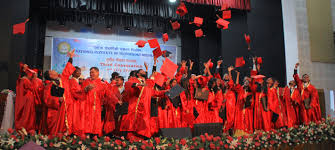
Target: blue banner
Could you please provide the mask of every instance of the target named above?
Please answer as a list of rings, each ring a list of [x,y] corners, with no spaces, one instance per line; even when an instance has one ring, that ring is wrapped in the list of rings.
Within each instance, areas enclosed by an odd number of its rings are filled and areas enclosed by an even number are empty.
[[[98,67],[100,71],[100,78],[109,81],[111,76],[112,72],[117,72],[127,80],[130,71],[135,70],[141,69],[145,69],[144,62],[145,62],[149,65],[148,74],[150,75],[152,70],[153,62],[153,56],[152,51],[155,49],[149,47],[149,44],[142,48],[138,48],[135,44],[137,42],[131,42],[117,41],[94,39],[86,39],[64,38],[53,38],[53,42],[51,60],[51,68],[59,73],[61,73],[67,62],[68,58],[67,53],[73,49],[75,49],[75,55],[73,65],[81,68],[83,77],[85,78],[89,77],[89,69],[92,67]],[[177,48],[176,46],[160,44],[162,51],[166,50],[170,52],[169,59],[176,63],[177,63]],[[158,72],[163,61],[163,57],[158,57],[157,70]]]

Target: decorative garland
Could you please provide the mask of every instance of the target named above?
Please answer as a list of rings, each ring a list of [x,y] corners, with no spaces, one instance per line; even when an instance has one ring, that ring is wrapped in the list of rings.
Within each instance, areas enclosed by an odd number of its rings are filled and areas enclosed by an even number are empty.
[[[8,129],[9,134],[0,135],[0,149],[18,149],[27,143],[31,141],[47,149],[73,149],[82,150],[93,149],[91,150],[99,149],[131,149],[135,150],[140,149],[144,150],[145,149],[268,149],[272,147],[279,147],[282,143],[291,146],[295,146],[303,144],[312,144],[330,141],[335,142],[335,119],[328,117],[328,118],[316,123],[313,122],[307,125],[302,125],[287,129],[272,130],[268,132],[256,132],[252,134],[239,137],[224,136],[220,137],[216,137],[207,134],[192,138],[193,139],[177,139],[161,137],[157,137],[142,141],[128,141],[123,138],[119,139],[111,139],[107,136],[103,137],[97,137],[89,138],[89,136],[73,136],[73,137],[61,135],[56,136],[38,135],[32,132],[30,133],[25,133],[21,135],[17,134],[13,129]]]

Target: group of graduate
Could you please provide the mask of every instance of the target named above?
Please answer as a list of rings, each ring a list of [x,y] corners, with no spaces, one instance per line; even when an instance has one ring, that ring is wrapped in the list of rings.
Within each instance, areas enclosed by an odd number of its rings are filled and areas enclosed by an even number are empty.
[[[256,131],[276,129],[285,127],[289,128],[297,125],[321,120],[321,115],[318,94],[316,88],[310,83],[309,76],[304,74],[301,80],[296,72],[300,64],[296,64],[294,72],[294,80],[289,82],[288,86],[281,88],[277,80],[259,74],[262,63],[257,58],[253,58],[253,66],[249,77],[245,77],[240,85],[238,70],[235,82],[230,72],[237,69],[231,66],[227,68],[227,74],[222,75],[222,60],[217,61],[215,71],[212,75],[213,63],[204,63],[204,70],[202,75],[191,74],[194,61],[182,61],[177,72],[172,79],[156,71],[157,58],[154,58],[154,64],[152,68],[152,74],[148,76],[148,68],[131,71],[128,79],[124,84],[124,79],[115,72],[112,76],[110,83],[99,78],[99,69],[95,67],[90,68],[90,77],[81,80],[81,69],[72,65],[74,50],[68,53],[69,59],[62,73],[50,70],[43,73],[44,81],[37,77],[37,71],[26,65],[20,65],[20,76],[17,81],[15,108],[15,129],[20,133],[34,131],[44,134],[55,135],[59,134],[76,135],[101,135],[126,133],[127,139],[136,139],[149,138],[156,135],[160,128],[177,128],[188,127],[193,128],[194,124],[211,123],[222,123],[223,133],[238,135],[248,134]]]

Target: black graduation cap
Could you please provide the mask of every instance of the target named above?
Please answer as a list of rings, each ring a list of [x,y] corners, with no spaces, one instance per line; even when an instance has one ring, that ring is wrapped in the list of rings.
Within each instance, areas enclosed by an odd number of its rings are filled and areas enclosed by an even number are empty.
[[[173,53],[171,52],[166,50],[164,51],[163,52],[163,57],[168,57]]]
[[[197,88],[196,91],[195,95],[195,99],[200,100],[207,100],[209,95],[209,91],[207,90],[206,90],[203,92],[202,88]]]
[[[164,94],[166,95],[171,99],[173,99],[180,95],[180,93],[184,91],[184,87],[183,89],[178,83],[177,85],[173,87],[167,92]]]
[[[156,98],[151,98],[151,107],[150,116],[153,117],[158,117],[158,104],[156,100]]]
[[[247,108],[251,106],[252,96],[253,95],[248,95],[246,98],[246,100],[244,108]]]
[[[227,119],[226,114],[226,108],[221,106],[221,107],[219,111],[219,117],[224,120],[226,120]]]
[[[194,119],[196,119],[199,115],[199,114],[195,107],[193,107],[193,111]]]
[[[60,87],[56,85],[52,84],[51,91],[51,96],[59,97],[63,97],[64,92],[64,88]]]
[[[275,123],[277,121],[279,117],[279,115],[278,114],[273,112],[272,115],[271,122]]]
[[[171,102],[175,108],[179,108],[177,107],[181,106],[181,100],[179,96],[176,97],[172,99],[170,99]]]
[[[115,117],[117,117],[123,115],[128,114],[128,109],[129,103],[128,102],[124,102],[121,104],[116,104],[115,109],[115,114],[114,112]]]

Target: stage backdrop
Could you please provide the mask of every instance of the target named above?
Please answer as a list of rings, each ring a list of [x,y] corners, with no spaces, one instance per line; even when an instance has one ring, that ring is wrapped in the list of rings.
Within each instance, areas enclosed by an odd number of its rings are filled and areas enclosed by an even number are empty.
[[[52,46],[51,63],[51,69],[55,70],[59,73],[61,73],[63,68],[64,68],[68,59],[67,52],[75,48],[75,55],[73,63],[76,66],[80,67],[82,70],[82,74],[85,78],[89,77],[89,69],[92,67],[98,67],[100,71],[100,77],[109,82],[112,72],[118,72],[127,80],[130,70],[145,69],[144,62],[145,62],[149,65],[148,74],[150,75],[152,71],[153,61],[153,56],[152,51],[155,49],[149,47],[149,44],[142,48],[138,48],[135,42],[115,41],[110,40],[92,39],[68,38],[53,38]],[[177,47],[170,45],[165,45],[161,44],[161,49],[166,50],[172,53],[169,57],[173,62],[177,63]],[[163,61],[163,57],[159,57],[157,65],[158,72]]]

